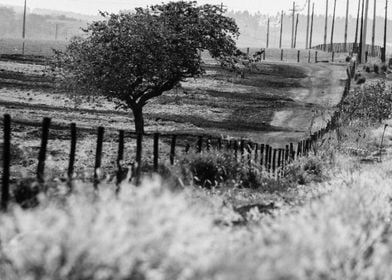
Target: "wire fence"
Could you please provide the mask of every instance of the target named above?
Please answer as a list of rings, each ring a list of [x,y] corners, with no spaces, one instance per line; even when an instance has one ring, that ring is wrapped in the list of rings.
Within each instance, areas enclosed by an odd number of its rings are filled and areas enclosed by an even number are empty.
[[[338,126],[340,111],[336,110],[326,126],[297,143],[291,143],[277,148],[267,144],[257,143],[243,139],[232,139],[228,137],[220,137],[204,134],[198,134],[175,133],[171,134],[159,133],[138,133],[123,130],[117,131],[103,127],[93,128],[78,128],[74,122],[69,125],[52,123],[51,118],[44,118],[41,123],[13,121],[10,115],[6,114],[3,119],[3,167],[1,187],[1,207],[5,212],[10,201],[10,170],[12,159],[11,155],[12,131],[12,125],[37,126],[41,128],[37,168],[35,176],[37,181],[43,183],[45,179],[45,163],[47,158],[50,130],[59,130],[66,131],[70,138],[70,143],[66,176],[68,181],[75,180],[75,164],[77,157],[78,132],[83,131],[91,134],[96,130],[96,141],[93,171],[94,188],[98,188],[101,179],[100,172],[103,156],[105,135],[111,136],[111,141],[117,143],[117,152],[115,159],[114,174],[119,184],[123,177],[125,168],[123,164],[125,153],[125,144],[130,139],[136,140],[136,147],[134,161],[134,178],[138,184],[142,175],[142,164],[148,162],[151,166],[153,172],[158,172],[159,164],[163,161],[168,161],[170,165],[175,165],[175,160],[192,152],[199,153],[208,153],[218,151],[233,153],[236,159],[246,164],[252,161],[273,178],[277,178],[284,175],[282,171],[289,164],[298,159],[309,155],[314,149],[318,141]],[[350,91],[352,77],[355,72],[355,63],[347,71],[347,78],[341,103]],[[152,154],[148,156],[143,147],[147,141],[152,141]]]

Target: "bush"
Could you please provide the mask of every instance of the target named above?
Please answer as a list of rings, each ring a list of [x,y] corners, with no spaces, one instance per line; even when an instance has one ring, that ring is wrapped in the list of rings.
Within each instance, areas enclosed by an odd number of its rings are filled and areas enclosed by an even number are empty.
[[[321,182],[326,179],[326,174],[324,171],[328,169],[328,167],[324,159],[319,156],[311,155],[310,156],[301,158],[295,161],[287,167],[285,171],[286,173],[286,177],[288,181],[297,184],[304,185],[308,184],[312,182]]]
[[[217,186],[231,179],[235,179],[236,175],[241,168],[241,164],[236,159],[233,153],[212,151],[207,153],[192,153],[187,155],[180,160],[181,173],[183,178],[188,182],[192,182],[203,187],[209,188]]]
[[[237,160],[233,154],[234,153],[213,151],[208,153],[201,153],[189,154],[180,160],[179,165],[180,165],[182,177],[185,182],[192,183],[205,188],[220,187],[229,187],[255,189],[268,192],[281,191],[286,190],[288,186],[287,186],[285,181],[277,181],[264,172],[260,166],[251,159],[250,163],[247,159],[248,155],[244,154],[242,159],[240,159],[241,155],[239,154]]]
[[[355,119],[359,119],[366,123],[367,122],[381,121],[389,118],[392,114],[392,89],[391,85],[387,85],[385,81],[380,79],[367,84],[362,88],[356,88],[346,99],[345,106],[343,107],[344,117],[347,121],[351,121]]]
[[[374,64],[374,72],[377,74],[379,74],[379,66],[376,64]]]

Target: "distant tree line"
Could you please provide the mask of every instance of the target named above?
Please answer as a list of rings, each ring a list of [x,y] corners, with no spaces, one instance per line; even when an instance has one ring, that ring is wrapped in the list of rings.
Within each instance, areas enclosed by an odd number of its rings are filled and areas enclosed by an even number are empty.
[[[42,15],[28,12],[26,22],[26,39],[41,39],[54,40],[56,37],[56,24],[57,26],[57,40],[66,40],[73,36],[81,33],[80,27],[86,27],[86,22],[63,15]],[[14,9],[6,7],[0,7],[0,38],[22,38],[23,15],[19,13],[16,13]]]
[[[251,13],[247,11],[232,11],[225,14],[229,17],[234,18],[240,30],[241,34],[238,42],[238,46],[243,47],[265,47],[266,40],[268,15],[261,14],[260,12],[255,13]],[[270,27],[270,47],[279,47],[280,19],[280,12],[275,15],[270,15],[271,26]],[[313,45],[322,44],[323,42],[325,17],[322,15],[315,15],[314,20]],[[285,12],[283,28],[283,47],[286,48],[290,47],[291,41],[292,13]],[[302,49],[305,45],[306,35],[306,26],[307,18],[305,14],[300,14],[299,19],[297,41],[297,46]],[[341,44],[344,40],[344,35],[345,17],[336,17],[334,41]],[[381,17],[377,17],[376,24],[376,44],[381,45],[383,40],[383,33],[384,19]],[[349,16],[348,42],[354,42],[356,23],[356,18]],[[330,38],[332,15],[329,19],[328,32],[328,42]],[[388,30],[392,30],[392,21],[388,21]],[[368,32],[368,43],[371,39],[371,32]],[[371,28],[373,20],[369,19],[368,23]]]

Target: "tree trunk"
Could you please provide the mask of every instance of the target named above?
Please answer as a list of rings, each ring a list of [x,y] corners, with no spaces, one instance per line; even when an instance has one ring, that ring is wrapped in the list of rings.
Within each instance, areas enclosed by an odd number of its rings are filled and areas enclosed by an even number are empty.
[[[141,106],[136,106],[132,108],[132,111],[134,116],[134,120],[136,133],[144,133],[144,124],[143,111]]]

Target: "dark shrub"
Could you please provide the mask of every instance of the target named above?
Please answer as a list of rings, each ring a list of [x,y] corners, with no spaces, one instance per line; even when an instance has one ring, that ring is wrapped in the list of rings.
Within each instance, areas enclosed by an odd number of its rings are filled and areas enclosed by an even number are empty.
[[[31,208],[35,207],[39,205],[38,196],[41,190],[41,187],[39,183],[34,179],[30,178],[26,178],[19,181],[18,182],[14,187],[12,192],[16,203],[20,205],[23,209]]]
[[[379,74],[379,66],[376,64],[374,64],[374,72],[377,74]]]

